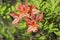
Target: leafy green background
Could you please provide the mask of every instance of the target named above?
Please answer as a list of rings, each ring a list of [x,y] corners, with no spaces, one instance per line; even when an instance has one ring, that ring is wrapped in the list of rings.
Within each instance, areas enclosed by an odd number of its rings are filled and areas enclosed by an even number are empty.
[[[60,0],[12,0],[14,1],[10,0],[0,0],[0,40],[60,40]],[[19,3],[21,2],[24,3],[26,1],[28,1],[29,6],[31,4],[36,5],[37,9],[41,11],[42,12],[44,12],[44,15],[43,22],[41,22],[39,23],[40,27],[38,33],[26,33],[27,27],[26,28],[26,23],[23,21],[22,20],[17,28],[16,26],[11,24],[12,20],[12,19],[9,14],[12,12],[16,11]]]

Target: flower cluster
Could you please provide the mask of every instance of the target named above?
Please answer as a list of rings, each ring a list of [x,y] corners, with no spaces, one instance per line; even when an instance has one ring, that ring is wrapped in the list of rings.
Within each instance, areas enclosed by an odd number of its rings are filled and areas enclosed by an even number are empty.
[[[37,13],[41,12],[35,8],[37,7],[34,5],[29,5],[29,7],[27,1],[24,6],[23,4],[22,6],[21,2],[18,6],[17,11],[19,11],[19,14],[14,13],[16,12],[10,14],[10,17],[11,15],[14,19],[12,22],[12,24],[16,24],[19,23],[20,19],[23,18],[27,24],[28,27],[27,32],[38,32],[39,25],[36,23],[42,21],[43,19],[43,13],[39,14]]]

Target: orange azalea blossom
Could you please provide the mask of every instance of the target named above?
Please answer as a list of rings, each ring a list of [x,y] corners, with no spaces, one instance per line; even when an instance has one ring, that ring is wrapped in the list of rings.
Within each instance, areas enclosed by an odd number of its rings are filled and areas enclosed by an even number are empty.
[[[31,20],[32,19],[34,19],[35,15],[36,13],[37,15],[40,11],[36,9],[36,6],[34,5],[30,5],[30,10],[29,11]]]
[[[38,32],[39,25],[37,24],[36,24],[35,20],[31,20],[27,18],[24,18],[27,23],[28,27],[27,32]]]
[[[26,1],[25,5],[20,4],[18,7],[18,11],[22,12],[20,14],[12,13],[9,15],[12,16],[14,19],[12,23],[13,24],[17,24],[21,18],[25,17],[26,15],[28,17],[29,16],[28,11],[29,11],[28,4]]]
[[[34,5],[30,5],[30,11],[29,9],[30,14],[34,13],[32,14],[38,14],[40,11],[36,9],[36,6]]]
[[[39,18],[37,14],[36,19],[36,21],[39,21]]]
[[[30,19],[34,19],[35,15],[33,13],[31,14],[30,15]]]
[[[43,19],[43,13],[42,13],[38,16],[37,14],[36,19],[36,21],[42,21]]]
[[[12,24],[16,24],[19,23],[20,19],[23,18],[24,18],[24,19],[26,22],[28,27],[27,32],[38,32],[39,25],[35,22],[40,21],[44,20],[43,19],[43,13],[38,16],[38,15],[35,17],[36,16],[34,15],[39,13],[41,11],[37,10],[35,6],[33,5],[28,6],[28,3],[26,1],[25,5],[20,4],[18,7],[18,9],[17,9],[20,13],[21,14],[16,14],[15,12],[10,14],[10,17],[11,15],[14,19],[12,22]],[[37,19],[33,19],[35,18],[36,18]]]
[[[20,17],[21,18],[19,14],[13,13],[11,13],[10,16],[11,16],[15,19],[12,21],[12,24],[16,24],[20,21]]]
[[[42,21],[43,19],[43,14],[42,12],[39,16],[39,21]]]
[[[23,17],[25,16],[29,16],[28,11],[29,13],[29,9],[28,4],[26,1],[25,5],[20,4],[18,7],[18,9],[17,9]]]
[[[28,32],[38,32],[38,30],[39,24],[38,26],[34,20],[32,20],[30,25],[28,25],[27,33]]]

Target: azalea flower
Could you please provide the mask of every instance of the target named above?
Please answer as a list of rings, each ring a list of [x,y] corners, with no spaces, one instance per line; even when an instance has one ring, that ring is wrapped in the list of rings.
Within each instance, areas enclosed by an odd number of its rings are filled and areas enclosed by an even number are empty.
[[[38,32],[39,25],[37,24],[36,24],[35,20],[31,20],[27,18],[25,18],[25,20],[27,23],[28,27],[27,32]]]
[[[30,15],[30,19],[34,19],[35,15],[33,13],[31,14]]]
[[[28,32],[38,32],[38,27],[40,26],[36,24],[34,20],[32,20],[30,25],[28,25],[27,33]]]
[[[42,12],[39,16],[39,21],[42,21],[43,19],[43,14]]]
[[[18,11],[20,11],[20,14],[12,13],[9,15],[12,16],[14,19],[12,23],[13,24],[17,24],[21,18],[25,17],[26,15],[28,17],[29,16],[28,11],[29,11],[28,4],[26,1],[25,5],[20,4],[18,7]]]
[[[25,16],[29,16],[28,11],[29,13],[29,9],[28,4],[26,1],[25,5],[20,4],[18,7],[18,9],[17,9],[23,17]]]
[[[36,6],[34,5],[30,5],[30,14],[34,13],[32,14],[38,14],[40,11],[36,9]]]
[[[32,22],[31,21],[29,18],[25,17],[24,18],[24,19],[28,25]]]
[[[35,5],[30,5],[30,10],[29,11],[31,20],[32,19],[34,19],[36,13],[37,15],[39,13],[39,10],[36,9]]]
[[[19,14],[13,13],[11,13],[10,16],[11,16],[15,19],[12,21],[12,24],[16,24],[20,21],[20,17],[21,18]]]
[[[10,17],[11,15],[14,19],[12,22],[12,24],[18,24],[21,19],[21,18],[25,18],[24,19],[26,22],[28,27],[27,32],[38,32],[39,25],[35,22],[39,21],[38,22],[43,20],[43,13],[40,14],[35,17],[35,15],[39,13],[40,11],[36,9],[36,6],[34,5],[30,5],[29,7],[27,1],[23,6],[21,3],[18,5],[18,9],[17,9],[20,13],[21,14],[16,14],[15,12],[10,14]]]
[[[39,17],[37,14],[36,18],[36,21],[42,21],[43,19],[43,13],[41,13],[40,15],[39,13]]]
[[[36,21],[39,21],[39,18],[37,14],[36,19]]]

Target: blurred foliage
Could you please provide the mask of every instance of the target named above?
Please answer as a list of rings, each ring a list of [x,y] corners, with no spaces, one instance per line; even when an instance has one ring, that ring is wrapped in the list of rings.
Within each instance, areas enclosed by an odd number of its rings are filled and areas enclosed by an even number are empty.
[[[12,20],[12,19],[9,14],[12,12],[16,11],[19,3],[22,2],[24,3],[26,0],[12,0],[14,1],[10,0],[0,0],[0,40],[60,40],[60,0],[27,0],[29,5],[31,4],[36,5],[37,9],[38,9],[43,12],[44,12],[44,17],[43,22],[38,23],[40,24],[39,32],[38,33],[34,33],[30,34],[31,33],[26,33],[26,29],[27,31],[26,27],[26,23],[23,21],[22,20],[18,27],[16,27],[16,26],[11,24]]]

